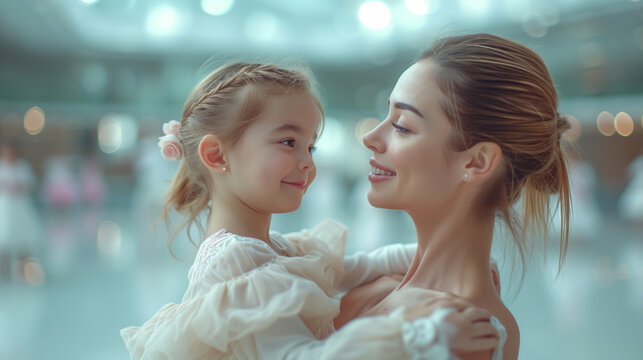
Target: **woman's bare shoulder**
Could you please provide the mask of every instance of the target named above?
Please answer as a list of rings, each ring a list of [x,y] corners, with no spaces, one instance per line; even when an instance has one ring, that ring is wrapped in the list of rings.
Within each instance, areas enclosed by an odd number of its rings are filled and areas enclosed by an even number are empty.
[[[492,315],[496,317],[501,322],[507,333],[507,339],[503,348],[503,360],[515,360],[518,358],[518,354],[520,342],[520,334],[518,324],[510,310],[501,302],[500,302],[489,309]]]

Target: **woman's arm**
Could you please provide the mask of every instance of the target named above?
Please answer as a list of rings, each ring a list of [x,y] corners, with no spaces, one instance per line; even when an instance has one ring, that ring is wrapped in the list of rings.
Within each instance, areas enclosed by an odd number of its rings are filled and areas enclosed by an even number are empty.
[[[263,359],[356,359],[368,358],[387,359],[402,359],[407,358],[420,359],[448,360],[450,353],[468,353],[497,346],[497,339],[493,337],[495,330],[488,322],[484,325],[484,318],[489,316],[487,312],[472,305],[461,299],[447,295],[423,300],[407,307],[398,309],[387,315],[360,318],[351,322],[338,331],[323,340],[316,339],[298,316],[280,319],[269,328],[253,334],[259,357]],[[413,300],[423,292],[419,288],[410,299]]]

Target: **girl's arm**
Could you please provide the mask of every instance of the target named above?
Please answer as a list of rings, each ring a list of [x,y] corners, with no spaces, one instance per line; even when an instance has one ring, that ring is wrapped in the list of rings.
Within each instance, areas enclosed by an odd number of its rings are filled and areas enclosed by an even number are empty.
[[[338,291],[347,291],[361,285],[371,282],[384,275],[402,275],[406,273],[415,254],[417,244],[394,244],[379,248],[370,252],[360,252],[344,258],[344,264],[345,274],[341,282],[338,287]]]

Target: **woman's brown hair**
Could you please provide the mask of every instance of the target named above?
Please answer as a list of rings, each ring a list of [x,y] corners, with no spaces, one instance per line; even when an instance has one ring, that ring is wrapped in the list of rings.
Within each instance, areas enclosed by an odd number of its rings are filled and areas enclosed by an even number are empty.
[[[561,219],[559,270],[564,262],[567,248],[571,202],[565,152],[561,144],[561,134],[571,127],[567,120],[558,113],[558,97],[549,72],[542,59],[528,47],[512,41],[488,34],[475,34],[444,38],[438,41],[422,55],[419,61],[430,61],[439,66],[436,75],[438,85],[445,96],[442,107],[456,129],[453,144],[457,150],[463,150],[481,142],[493,142],[502,149],[504,170],[500,176],[489,183],[478,200],[478,208],[485,213],[499,213],[505,220],[516,244],[524,270],[525,254],[533,248],[533,235],[539,235],[545,239],[554,209],[550,208],[550,195],[558,195],[557,205]],[[522,222],[518,218],[512,207],[522,194]]]

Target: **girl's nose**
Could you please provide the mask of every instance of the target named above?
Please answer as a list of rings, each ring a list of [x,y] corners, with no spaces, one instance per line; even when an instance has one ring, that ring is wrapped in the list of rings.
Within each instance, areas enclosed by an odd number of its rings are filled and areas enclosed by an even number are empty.
[[[304,156],[299,165],[300,169],[304,171],[308,171],[314,168],[315,165],[312,156],[311,152],[307,152]]]

